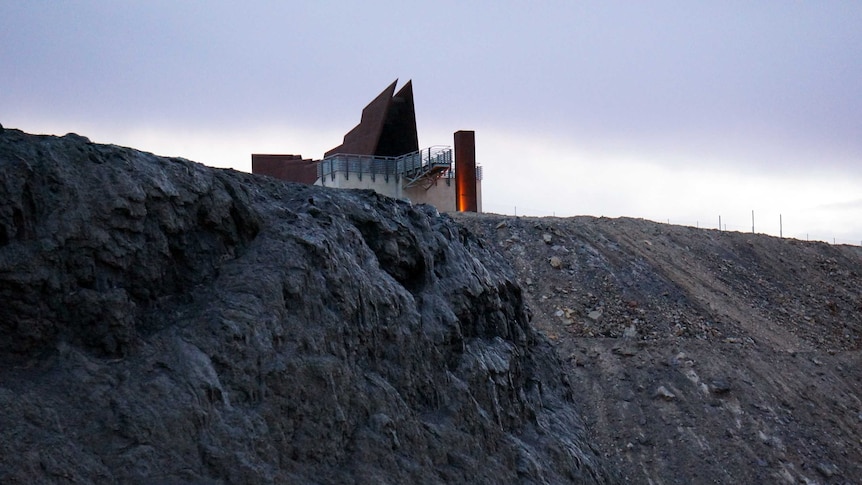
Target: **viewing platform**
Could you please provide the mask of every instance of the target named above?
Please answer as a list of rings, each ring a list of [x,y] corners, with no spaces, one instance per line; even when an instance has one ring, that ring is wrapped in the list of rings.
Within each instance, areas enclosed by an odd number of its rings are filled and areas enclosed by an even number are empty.
[[[318,179],[322,185],[327,186],[327,181],[333,182],[340,176],[347,180],[353,177],[361,181],[363,177],[370,178],[373,183],[380,177],[384,183],[399,182],[402,188],[408,188],[418,186],[428,189],[439,179],[452,171],[453,161],[452,149],[448,146],[433,146],[396,157],[348,154],[339,153],[328,156],[322,160],[318,166]]]

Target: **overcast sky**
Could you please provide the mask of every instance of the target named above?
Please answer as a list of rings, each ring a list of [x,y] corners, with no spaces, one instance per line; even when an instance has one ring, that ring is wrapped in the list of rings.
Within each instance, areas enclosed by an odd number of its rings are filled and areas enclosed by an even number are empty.
[[[781,214],[784,236],[862,244],[862,1],[718,1],[402,2],[32,1],[0,0],[0,124],[33,133],[78,133],[98,142],[129,146],[164,155],[185,157],[208,165],[250,171],[250,153],[292,153],[318,159],[358,123],[361,109],[393,80],[413,80],[420,146],[451,145],[455,130],[476,130],[477,159],[484,168],[483,199],[485,211],[523,215],[580,215],[641,217],[663,222],[716,228],[720,215],[728,230],[751,231],[753,209],[755,231],[778,235]]]

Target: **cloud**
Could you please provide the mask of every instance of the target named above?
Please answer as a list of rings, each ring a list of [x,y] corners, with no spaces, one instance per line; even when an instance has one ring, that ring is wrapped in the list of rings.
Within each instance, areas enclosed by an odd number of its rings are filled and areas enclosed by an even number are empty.
[[[16,128],[33,133],[62,135],[73,131],[90,138],[93,142],[126,146],[164,156],[178,156],[213,167],[228,168],[251,172],[251,153],[297,154],[309,158],[321,158],[325,151],[339,144],[343,133],[282,124],[269,124],[249,125],[226,130],[206,126],[196,127],[181,123],[173,125],[164,123],[155,126],[130,122],[107,125],[96,123],[86,123],[78,121],[27,120],[14,126],[4,125],[8,128]]]
[[[0,114],[4,125],[57,134],[74,131],[94,139],[248,171],[251,152],[295,153],[318,158],[358,122],[360,109],[395,78],[414,80],[417,120],[421,145],[451,144],[454,130],[471,129],[477,132],[477,157],[486,165],[485,207],[511,214],[515,206],[541,214],[627,215],[695,224],[718,218],[745,228],[753,208],[770,232],[780,212],[792,227],[844,227],[857,232],[858,206],[829,206],[857,200],[862,177],[862,101],[857,82],[862,76],[862,5],[854,3],[681,3],[658,0],[654,2],[546,2],[505,7],[482,1],[392,5],[375,1],[353,5],[328,3],[214,2],[199,6],[162,1],[120,6],[104,2],[73,4],[0,2],[0,17],[6,21],[0,35],[0,63],[8,75],[0,94]]]
[[[858,211],[857,214],[858,216],[862,217],[862,198],[853,200],[831,203],[820,205],[814,208],[820,210],[849,211]]]
[[[782,232],[778,219],[784,219],[784,235],[816,233],[823,239],[840,232],[844,238],[856,240],[855,234],[862,236],[862,221],[858,209],[858,187],[862,185],[862,174],[836,179],[829,173],[757,173],[735,164],[719,164],[704,167],[695,165],[679,168],[644,155],[608,150],[591,152],[576,144],[545,138],[526,138],[515,133],[492,132],[477,132],[477,158],[485,166],[483,187],[484,207],[489,211],[513,214],[517,208],[519,214],[545,216],[593,215],[641,217],[662,222],[716,228],[721,215],[723,225],[732,230],[749,231],[751,227],[751,210],[755,211],[755,231],[776,235]]]

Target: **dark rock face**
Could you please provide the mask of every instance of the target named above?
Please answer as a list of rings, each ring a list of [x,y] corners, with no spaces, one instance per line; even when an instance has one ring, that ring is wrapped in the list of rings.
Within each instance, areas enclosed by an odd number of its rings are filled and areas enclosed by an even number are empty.
[[[59,340],[77,343],[101,356],[123,356],[139,331],[159,325],[163,318],[145,311],[167,300],[185,298],[194,286],[213,282],[223,261],[238,257],[258,232],[260,222],[250,206],[247,194],[230,177],[178,160],[147,157],[129,150],[98,146],[75,134],[56,139],[31,137],[10,131],[3,136],[3,183],[0,188],[0,259],[4,272],[0,296],[7,304],[0,311],[0,327],[7,338],[0,343],[2,353],[26,355],[56,346]]]
[[[114,146],[96,145],[77,135],[43,138],[8,129],[0,133],[0,318],[0,482],[197,483],[606,483],[614,481],[588,443],[569,388],[553,350],[530,326],[521,293],[510,268],[484,243],[429,207],[411,205],[364,192],[340,191],[282,183],[246,174],[211,169],[180,159],[169,159]]]

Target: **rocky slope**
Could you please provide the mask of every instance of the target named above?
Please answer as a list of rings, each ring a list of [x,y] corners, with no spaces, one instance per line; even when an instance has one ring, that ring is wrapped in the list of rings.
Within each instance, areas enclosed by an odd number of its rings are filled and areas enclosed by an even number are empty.
[[[607,461],[630,483],[669,484],[708,483],[861,483],[862,475],[862,248],[666,225],[641,220],[594,218],[522,218],[461,214],[455,219],[496,246],[514,267],[534,315],[533,324],[551,339],[566,365],[592,435]]]
[[[531,328],[517,278],[492,247],[429,207],[415,207],[368,193],[299,186],[119,147],[93,144],[81,136],[35,136],[0,127],[0,392],[0,483],[612,483],[616,479],[590,447],[572,390],[550,343]]]

